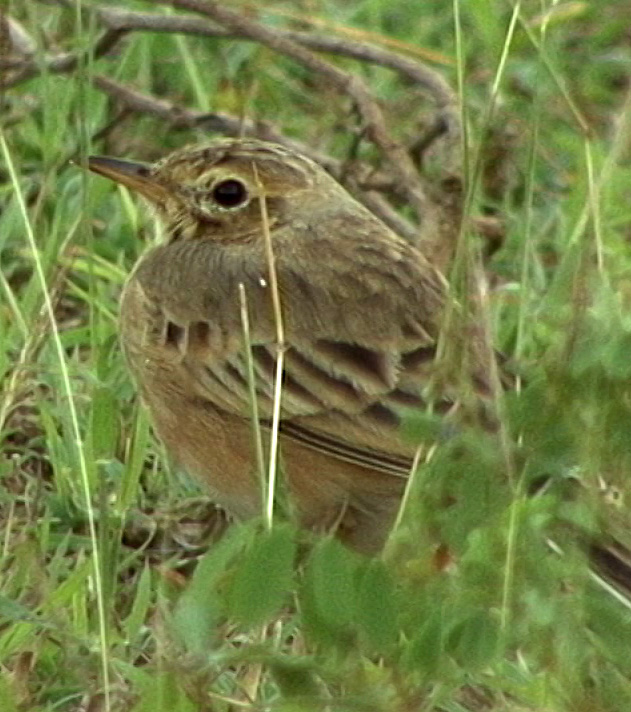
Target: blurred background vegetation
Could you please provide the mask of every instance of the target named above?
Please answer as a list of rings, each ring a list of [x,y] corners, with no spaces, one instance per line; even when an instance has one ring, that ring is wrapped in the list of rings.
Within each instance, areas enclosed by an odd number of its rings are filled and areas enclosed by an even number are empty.
[[[135,397],[116,339],[117,302],[126,273],[156,232],[149,217],[128,193],[77,168],[90,151],[151,161],[177,147],[223,133],[281,134],[322,156],[346,176],[357,161],[387,174],[387,163],[365,136],[353,101],[315,71],[259,42],[214,33],[155,31],[157,19],[187,16],[197,28],[210,21],[160,1],[3,0],[0,30],[0,478],[1,571],[0,590],[0,710],[111,710],[281,710],[621,712],[631,708],[631,610],[620,586],[589,574],[583,543],[590,537],[630,545],[628,472],[631,461],[631,29],[628,1],[576,2],[481,0],[427,3],[404,0],[307,0],[230,3],[229,7],[268,28],[389,50],[453,90],[455,115],[464,125],[464,154],[455,168],[447,131],[423,156],[422,172],[431,187],[459,174],[467,189],[465,249],[482,256],[489,283],[487,311],[496,347],[506,355],[520,387],[502,398],[503,438],[469,430],[445,440],[415,480],[406,514],[383,558],[365,561],[326,538],[307,542],[286,522],[263,534],[257,522],[225,529],[224,517],[185,474],[170,467]],[[394,136],[413,148],[444,119],[437,92],[418,88],[384,65],[328,53],[318,56],[364,81],[379,104]],[[409,420],[413,432],[434,426],[420,415]],[[396,216],[412,219],[410,206],[395,198]],[[152,14],[153,27],[128,13]]]

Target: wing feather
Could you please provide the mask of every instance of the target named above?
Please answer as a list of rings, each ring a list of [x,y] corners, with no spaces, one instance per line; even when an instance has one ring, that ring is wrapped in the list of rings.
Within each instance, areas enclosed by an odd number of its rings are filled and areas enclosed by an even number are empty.
[[[444,282],[416,249],[388,231],[380,222],[350,216],[327,222],[327,231],[339,231],[346,243],[344,252],[330,252],[331,240],[320,233],[317,226],[306,226],[298,237],[295,230],[274,234],[286,342],[284,350],[284,377],[281,406],[283,435],[331,456],[400,475],[410,470],[410,448],[400,442],[398,431],[400,407],[423,406],[423,386],[431,370],[444,294]],[[248,295],[252,335],[251,352],[260,417],[267,420],[272,414],[276,365],[276,328],[268,294],[262,288],[266,270],[263,250],[233,253],[223,246],[217,264],[207,264],[208,275],[223,270],[236,293],[210,292],[194,304],[178,304],[178,311],[163,331],[182,353],[182,363],[199,396],[231,414],[250,419],[247,358],[243,338],[234,338],[240,331],[239,301],[235,285],[244,284]],[[198,262],[191,260],[190,273],[203,268]]]

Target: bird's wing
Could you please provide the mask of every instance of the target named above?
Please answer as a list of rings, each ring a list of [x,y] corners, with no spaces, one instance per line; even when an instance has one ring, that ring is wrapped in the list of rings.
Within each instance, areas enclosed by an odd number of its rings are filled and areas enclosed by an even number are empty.
[[[445,293],[443,280],[416,249],[394,236],[384,238],[382,225],[377,239],[372,239],[364,224],[345,254],[326,253],[330,243],[315,236],[301,242],[299,251],[288,245],[278,250],[277,267],[285,337],[281,399],[281,430],[288,436],[312,448],[385,471],[408,472],[410,464],[409,448],[401,446],[398,433],[400,407],[419,407],[434,399],[427,389]],[[278,348],[276,326],[268,311],[253,303],[251,342],[215,357],[210,351],[201,360],[197,351],[187,361],[199,394],[224,411],[244,417],[252,417],[250,386],[254,383],[260,420],[265,422],[272,416]],[[446,410],[451,404],[448,395],[433,404]],[[258,299],[269,299],[269,294],[260,295],[260,284],[249,291],[259,290]],[[347,221],[343,227],[347,235],[350,227]]]

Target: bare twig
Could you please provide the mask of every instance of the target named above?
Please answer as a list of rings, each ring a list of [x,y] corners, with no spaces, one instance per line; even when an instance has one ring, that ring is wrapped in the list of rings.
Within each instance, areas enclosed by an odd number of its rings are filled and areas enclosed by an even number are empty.
[[[283,144],[312,158],[348,187],[360,201],[398,233],[411,240],[422,243],[428,255],[441,255],[448,261],[454,236],[457,232],[461,212],[452,199],[448,208],[423,184],[420,155],[429,144],[441,138],[441,176],[460,182],[460,123],[454,93],[441,75],[419,61],[373,44],[338,37],[271,28],[225,7],[214,0],[156,0],[156,2],[197,12],[210,20],[186,15],[165,15],[133,12],[104,6],[92,8],[100,24],[106,28],[90,52],[92,58],[99,58],[111,51],[128,34],[136,31],[165,32],[258,42],[302,64],[325,79],[340,95],[351,97],[359,117],[361,134],[378,148],[386,165],[379,172],[358,161],[363,177],[346,175],[343,163],[285,135],[269,122],[238,117],[222,112],[202,112],[141,93],[104,75],[93,77],[93,85],[119,102],[125,110],[153,115],[177,128],[195,128],[236,136],[246,135]],[[436,107],[433,130],[408,148],[391,136],[380,107],[362,80],[317,56],[314,51],[335,54],[389,68],[424,93]],[[72,73],[85,59],[85,52],[69,53],[41,57],[26,54],[6,68],[0,87],[11,87],[43,73]],[[390,200],[413,207],[417,217],[417,225],[404,220],[390,204]]]
[[[94,86],[120,102],[127,108],[135,112],[149,114],[168,122],[177,128],[192,128],[197,127],[231,136],[249,136],[281,144],[308,156],[336,175],[340,172],[340,162],[322,153],[315,151],[302,142],[287,137],[267,121],[258,121],[237,117],[224,112],[204,112],[177,105],[166,100],[142,93],[103,75],[96,75],[93,80]]]
[[[279,53],[291,58],[327,80],[333,88],[352,99],[364,123],[365,136],[377,146],[388,163],[392,172],[401,182],[409,202],[416,212],[419,222],[432,209],[415,166],[405,147],[391,136],[380,108],[363,81],[357,76],[348,73],[320,58],[308,49],[257,22],[223,6],[214,0],[155,0],[161,4],[168,4],[178,8],[190,10],[209,17],[225,27],[241,33]]]
[[[274,32],[280,36],[310,49],[349,57],[392,69],[412,83],[424,89],[429,95],[438,108],[450,108],[456,106],[456,99],[452,89],[441,75],[420,62],[375,45],[334,36],[275,29]],[[249,35],[183,15],[164,15],[143,13],[102,7],[97,9],[98,16],[110,30],[125,31],[144,31],[177,33],[229,39],[252,39]]]
[[[6,89],[22,83],[43,73],[68,73],[74,71],[87,56],[88,52],[78,53],[67,52],[58,54],[48,58],[43,64],[34,59],[25,60],[14,73],[0,79],[0,88]],[[88,53],[94,58],[99,57],[111,50],[114,45],[118,42],[124,33],[117,30],[107,30],[99,39],[94,48]]]
[[[275,29],[271,32],[277,36],[316,51],[331,53],[390,68],[408,81],[425,91],[440,111],[439,120],[453,133],[457,135],[459,131],[455,96],[451,88],[441,75],[420,62],[375,45],[338,37]],[[96,15],[107,28],[92,50],[92,56],[97,58],[109,52],[119,40],[129,32],[138,31],[177,33],[228,39],[255,39],[246,33],[225,28],[187,16],[141,13],[105,7],[96,7]],[[75,70],[81,57],[74,53],[65,53],[50,57],[43,67],[32,60],[22,62],[21,71],[4,82],[5,88],[24,82],[44,70],[50,73],[66,73]]]
[[[357,199],[375,214],[393,230],[410,241],[418,239],[418,227],[402,218],[377,191],[394,192],[398,191],[398,183],[390,177],[376,175],[368,179],[366,183],[343,175],[341,162],[281,133],[268,122],[243,119],[221,112],[210,113],[193,110],[140,92],[104,76],[100,75],[93,78],[94,86],[106,93],[129,110],[154,116],[170,123],[177,128],[188,128],[197,127],[232,136],[240,136],[245,135],[279,143],[310,157],[321,165],[336,178],[341,180]]]
[[[29,56],[35,53],[37,45],[31,36],[20,22],[0,11],[0,54],[3,55],[13,53],[24,56]]]

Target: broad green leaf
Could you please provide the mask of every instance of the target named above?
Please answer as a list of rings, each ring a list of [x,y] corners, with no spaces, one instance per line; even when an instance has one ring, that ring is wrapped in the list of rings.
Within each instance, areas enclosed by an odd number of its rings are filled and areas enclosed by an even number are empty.
[[[396,611],[395,588],[394,583],[388,571],[381,560],[376,560],[369,563],[366,569],[361,576],[357,590],[356,611],[357,620],[360,628],[372,648],[377,652],[386,653],[396,642],[398,635]]]
[[[249,627],[263,622],[275,614],[287,599],[292,585],[296,543],[294,529],[288,525],[280,525],[253,538],[243,557],[239,562],[226,596],[226,604],[229,615]]]
[[[175,630],[189,651],[202,656],[209,653],[214,647],[216,642],[216,630],[220,618],[224,613],[224,607],[220,591],[220,586],[230,565],[247,544],[253,533],[248,527],[234,526],[221,540],[209,550],[199,563],[188,587],[176,604],[173,620]]]
[[[306,565],[301,598],[301,611],[306,625],[317,639],[331,643],[347,642],[355,621],[356,576],[361,560],[334,538],[326,538],[316,545]]]
[[[428,618],[407,646],[404,655],[404,659],[408,667],[425,675],[432,675],[437,671],[444,656],[444,625],[441,611],[439,607],[431,611]]]
[[[480,611],[472,615],[454,627],[447,638],[448,650],[462,667],[468,670],[478,670],[490,663],[497,654],[499,639],[499,626],[496,620],[486,611]]]

